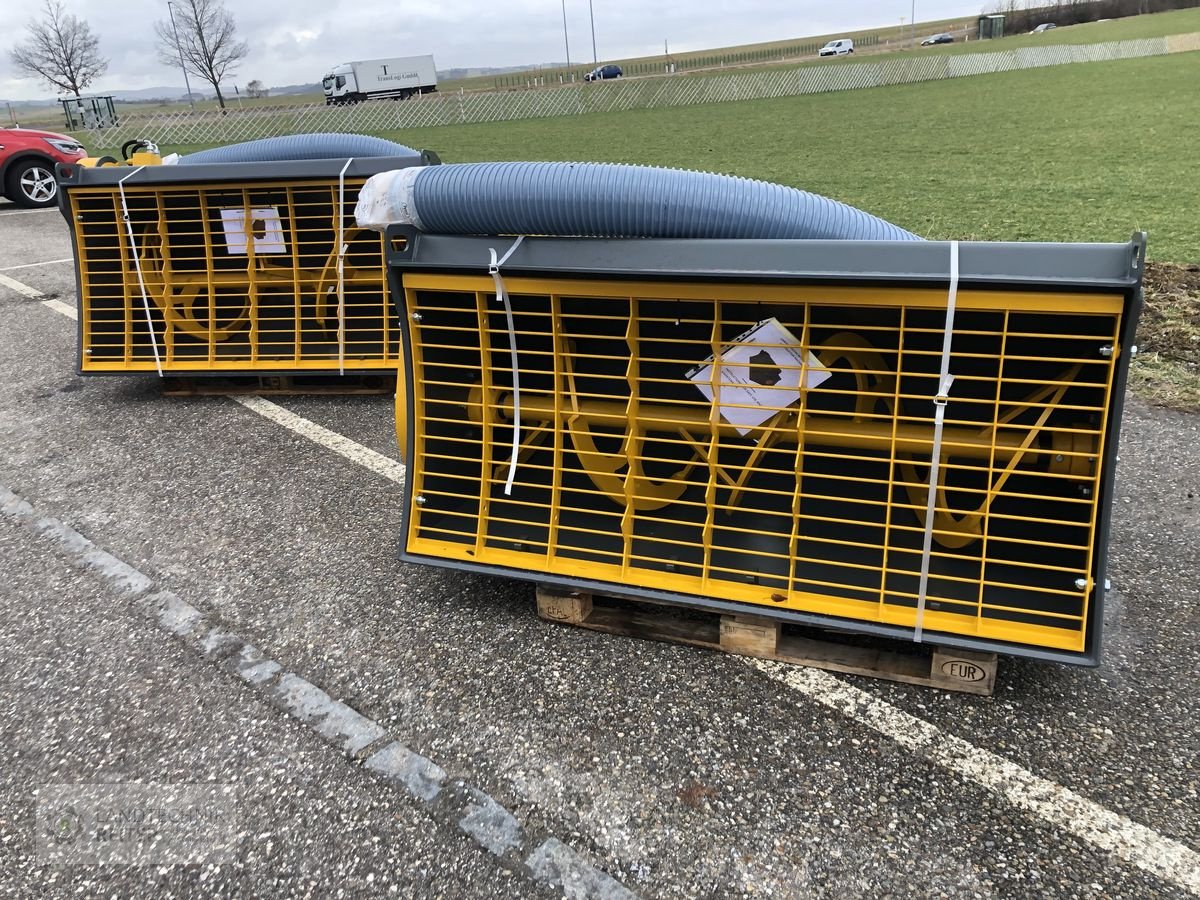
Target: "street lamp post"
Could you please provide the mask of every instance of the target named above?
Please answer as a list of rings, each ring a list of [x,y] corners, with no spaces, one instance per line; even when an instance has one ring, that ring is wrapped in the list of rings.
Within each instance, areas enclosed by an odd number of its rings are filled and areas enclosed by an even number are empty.
[[[185,82],[185,86],[190,106],[194,109],[194,101],[191,90],[186,65],[185,65],[175,20],[172,2],[167,2],[168,8],[178,55]]]
[[[911,35],[910,46],[916,46],[915,37],[915,8],[916,0],[912,0],[911,8],[910,23]]]
[[[598,57],[596,49],[595,29],[594,22],[593,0],[589,0],[589,15],[591,30],[591,36],[593,52],[593,60],[594,64],[598,64]]]
[[[571,65],[570,58],[568,30],[565,0],[562,0],[562,11],[564,35],[564,41],[566,56],[566,66],[569,71]]]

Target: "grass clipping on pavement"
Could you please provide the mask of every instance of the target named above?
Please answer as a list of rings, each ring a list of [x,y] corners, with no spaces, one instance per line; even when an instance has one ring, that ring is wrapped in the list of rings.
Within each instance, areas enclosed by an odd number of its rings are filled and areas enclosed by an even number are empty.
[[[1144,281],[1145,303],[1137,333],[1139,353],[1131,362],[1130,387],[1133,393],[1156,405],[1183,410],[1200,411],[1200,265],[1183,265],[1153,262],[1148,265]]]

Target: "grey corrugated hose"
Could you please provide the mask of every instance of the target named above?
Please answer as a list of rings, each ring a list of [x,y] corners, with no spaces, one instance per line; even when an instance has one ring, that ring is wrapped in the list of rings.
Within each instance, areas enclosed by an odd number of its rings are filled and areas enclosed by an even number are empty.
[[[459,234],[528,234],[601,237],[779,239],[916,240],[920,237],[886,221],[838,201],[790,187],[726,175],[662,168],[600,163],[504,162],[442,165],[424,168],[415,174],[412,197],[422,230],[432,233]]]
[[[319,133],[266,138],[200,151],[180,157],[179,164],[233,163],[378,157],[418,157],[419,151],[391,141],[367,135]]]

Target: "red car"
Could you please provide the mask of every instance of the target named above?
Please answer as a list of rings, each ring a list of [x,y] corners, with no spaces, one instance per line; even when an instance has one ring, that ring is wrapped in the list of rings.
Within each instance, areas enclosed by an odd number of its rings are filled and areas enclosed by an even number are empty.
[[[33,208],[52,206],[57,199],[56,163],[74,163],[87,155],[82,145],[75,139],[61,134],[33,129],[13,128],[0,128],[0,187],[7,198],[21,206]]]

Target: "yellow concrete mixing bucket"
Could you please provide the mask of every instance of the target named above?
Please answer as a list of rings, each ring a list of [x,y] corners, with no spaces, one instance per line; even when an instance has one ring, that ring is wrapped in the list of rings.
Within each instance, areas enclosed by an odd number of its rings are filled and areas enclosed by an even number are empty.
[[[489,249],[507,249],[513,238],[445,237],[392,229],[388,265],[405,328],[404,386],[397,398],[399,436],[408,464],[402,556],[413,561],[519,577],[543,583],[906,638],[1079,663],[1098,660],[1106,544],[1121,399],[1140,298],[1142,240],[1120,245],[1053,245],[758,241],[634,241],[526,238],[496,279],[488,273]],[[959,279],[950,285],[950,253],[960,254]]]

